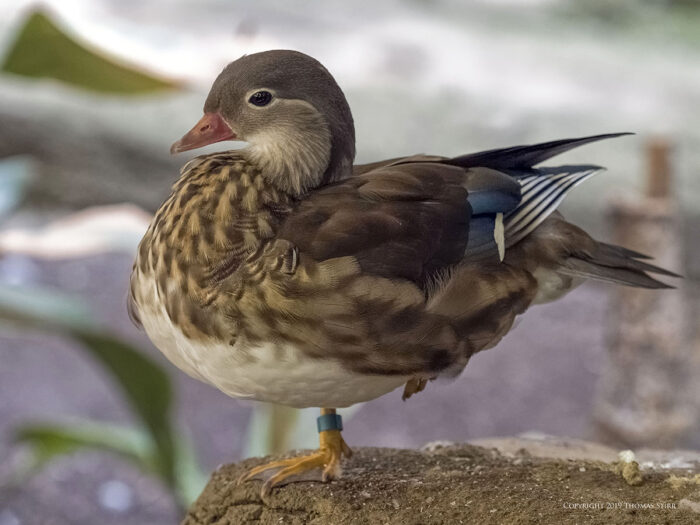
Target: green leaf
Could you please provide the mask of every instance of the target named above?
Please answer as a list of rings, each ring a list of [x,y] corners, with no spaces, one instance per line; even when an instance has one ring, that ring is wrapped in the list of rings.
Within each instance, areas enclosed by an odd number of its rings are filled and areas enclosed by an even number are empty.
[[[254,409],[248,427],[245,451],[245,457],[260,456],[286,452],[289,448],[289,439],[294,433],[301,411],[290,407],[268,403],[257,403]]]
[[[78,341],[116,380],[132,410],[141,419],[146,431],[101,423],[76,423],[69,426],[47,423],[23,426],[17,433],[17,440],[31,445],[34,451],[34,469],[39,468],[54,457],[88,447],[111,451],[129,459],[143,469],[157,475],[171,489],[181,505],[186,507],[199,495],[207,480],[198,465],[195,452],[189,441],[174,434],[170,417],[172,398],[172,387],[168,376],[157,363],[128,344],[98,326],[89,311],[81,301],[56,291],[38,288],[0,286],[0,320],[11,322],[14,327],[58,331]]]
[[[132,409],[140,418],[150,433],[156,445],[157,457],[157,470],[167,484],[171,486],[175,485],[175,442],[170,421],[170,410],[172,391],[169,378],[159,365],[129,345],[108,334],[81,328],[70,330],[70,335],[82,342],[84,346],[116,379]]]
[[[26,187],[33,177],[34,162],[30,157],[22,156],[15,156],[0,160],[0,217],[4,217],[18,205],[24,196]]]
[[[86,448],[103,450],[115,453],[133,462],[141,469],[153,472],[155,467],[153,461],[154,453],[152,440],[148,434],[138,429],[111,424],[79,420],[64,424],[54,423],[46,423],[26,424],[15,430],[15,441],[29,446],[33,453],[32,463],[29,470],[34,471],[42,467],[47,463],[58,456],[72,453]]]
[[[176,482],[174,489],[178,498],[184,507],[189,507],[201,493],[208,481],[208,477],[201,469],[198,462],[195,451],[191,443],[188,439],[181,438],[177,440],[176,445],[177,454],[176,455],[177,461],[175,467],[175,476]]]
[[[0,318],[10,322],[14,325],[22,327],[28,326],[43,330],[54,330],[89,329],[95,326],[96,322],[89,309],[80,301],[73,297],[52,289],[23,286],[16,286],[0,285]]]
[[[130,345],[97,326],[85,306],[73,298],[57,292],[33,288],[0,286],[0,318],[12,322],[15,326],[26,327],[42,330],[58,331],[78,341],[116,380],[132,410],[140,419],[148,431],[155,445],[155,469],[167,485],[175,487],[176,445],[171,425],[170,414],[172,390],[169,378],[159,365]]]
[[[5,60],[2,70],[16,74],[29,77],[57,79],[66,83],[94,91],[110,93],[129,94],[151,92],[179,87],[177,83],[148,74],[135,68],[120,64],[114,59],[108,57],[71,37],[50,19],[49,15],[37,9],[30,14],[17,36]]]
[[[30,462],[15,474],[20,482],[58,457],[86,450],[99,450],[114,454],[127,460],[146,473],[158,475],[158,453],[150,434],[140,429],[107,423],[82,420],[76,420],[64,423],[32,423],[19,426],[14,432],[14,441],[29,447],[32,453]],[[199,495],[207,482],[207,478],[199,467],[194,450],[189,441],[184,439],[178,439],[177,444],[174,485],[169,487],[183,507],[188,507]]]

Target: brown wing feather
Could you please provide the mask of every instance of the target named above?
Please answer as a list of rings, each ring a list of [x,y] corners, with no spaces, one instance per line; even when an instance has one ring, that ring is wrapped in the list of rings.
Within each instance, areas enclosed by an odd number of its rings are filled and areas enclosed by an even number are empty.
[[[393,158],[366,164],[358,165],[353,165],[353,175],[362,175],[374,170],[385,167],[408,163],[431,162],[442,162],[449,159],[445,157],[433,155],[417,154],[409,156]]]
[[[537,293],[537,282],[528,271],[505,263],[464,263],[456,267],[430,297],[428,304],[428,311],[448,318],[457,333],[466,343],[466,349],[470,355],[481,350],[495,346],[510,329],[516,316],[524,312],[531,303]]]
[[[408,163],[383,167],[323,188],[309,195],[285,220],[277,236],[298,246],[301,252],[317,261],[346,256],[355,257],[364,273],[391,278],[408,279],[422,286],[435,272],[461,260],[467,244],[471,211],[464,185],[465,174],[463,169],[432,163]]]
[[[411,375],[424,378],[442,374],[456,374],[463,368],[469,355],[496,343],[511,327],[514,317],[528,306],[536,291],[536,281],[525,271],[503,265],[491,268],[462,264],[468,238],[471,207],[467,200],[468,172],[435,162],[398,160],[313,192],[292,211],[281,226],[277,237],[299,248],[300,267],[292,279],[275,280],[274,288],[285,286],[284,297],[304,297],[300,302],[287,305],[294,314],[287,337],[292,337],[312,355],[330,353],[349,369],[365,373]],[[300,321],[309,307],[316,313],[307,323]],[[348,259],[356,269],[346,276],[337,268],[347,268]],[[327,290],[321,282],[329,282]]]

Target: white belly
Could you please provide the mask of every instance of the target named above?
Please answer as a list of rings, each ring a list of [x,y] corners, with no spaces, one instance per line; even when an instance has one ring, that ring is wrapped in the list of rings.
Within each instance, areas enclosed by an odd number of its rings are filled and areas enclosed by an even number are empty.
[[[194,341],[188,338],[172,323],[161,304],[159,308],[139,310],[140,318],[151,341],[179,368],[191,376],[212,385],[232,397],[247,398],[297,407],[318,407],[341,408],[376,398],[393,390],[405,383],[410,378],[402,376],[363,375],[344,369],[334,359],[312,359],[292,345],[269,343],[253,346],[240,341],[230,345],[214,341]]]

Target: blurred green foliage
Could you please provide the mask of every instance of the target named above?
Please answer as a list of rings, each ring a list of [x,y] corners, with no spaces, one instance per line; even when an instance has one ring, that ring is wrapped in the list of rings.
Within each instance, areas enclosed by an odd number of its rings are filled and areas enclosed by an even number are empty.
[[[318,435],[315,421],[320,411],[316,408],[297,409],[285,406],[266,403],[256,403],[251,419],[248,425],[244,455],[247,457],[283,454],[293,449],[314,449],[318,447]],[[362,407],[361,403],[338,410],[345,422],[349,421],[353,414]]]
[[[180,507],[188,506],[199,494],[207,480],[198,465],[192,448],[172,422],[173,390],[169,376],[161,366],[130,344],[101,327],[93,318],[88,308],[80,301],[57,291],[44,288],[12,286],[0,284],[0,325],[9,331],[30,330],[58,333],[75,341],[112,376],[126,403],[139,422],[139,426],[122,426],[100,421],[42,422],[27,423],[16,429],[15,440],[31,448],[31,460],[16,473],[18,482],[35,472],[54,458],[88,448],[109,451],[129,460],[144,471],[159,478],[172,493]],[[32,161],[23,156],[0,160],[0,217],[6,216],[20,204],[28,180],[33,176]]]
[[[53,78],[82,88],[105,93],[132,94],[145,93],[177,88],[178,84],[172,81],[159,78],[120,64],[76,41],[55,24],[44,12],[38,10],[31,13],[23,26],[19,31],[2,67],[3,71],[29,77],[42,78]]]
[[[55,457],[87,448],[106,450],[127,458],[147,473],[156,475],[172,492],[181,506],[186,506],[194,500],[204,486],[205,476],[197,466],[194,453],[188,443],[183,440],[171,422],[172,388],[169,377],[159,365],[126,342],[109,333],[92,320],[89,312],[79,301],[52,290],[20,287],[0,286],[0,320],[15,329],[20,328],[56,332],[75,340],[103,367],[112,375],[127,404],[142,424],[135,428],[94,421],[65,424],[43,422],[23,425],[16,431],[16,440],[33,448],[33,459],[24,472],[32,473]]]
[[[579,25],[583,24],[592,27],[596,26],[605,31],[623,31],[628,35],[636,35],[645,39],[655,39],[672,40],[694,47],[700,45],[700,0],[588,0],[584,1],[569,0],[553,4],[551,11],[556,16],[567,21],[575,20]]]
[[[34,170],[32,159],[26,156],[14,156],[0,160],[0,219],[4,218],[14,209],[24,196],[28,185],[34,176]]]

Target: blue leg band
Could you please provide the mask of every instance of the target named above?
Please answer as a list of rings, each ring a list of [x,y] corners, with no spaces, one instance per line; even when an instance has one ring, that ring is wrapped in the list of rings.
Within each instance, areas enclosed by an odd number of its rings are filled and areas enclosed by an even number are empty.
[[[324,431],[333,430],[343,431],[342,418],[339,414],[326,414],[318,417],[317,420],[317,428],[319,433]]]

